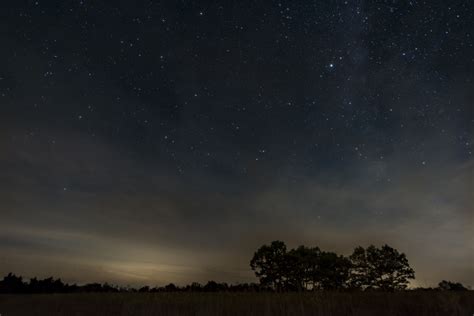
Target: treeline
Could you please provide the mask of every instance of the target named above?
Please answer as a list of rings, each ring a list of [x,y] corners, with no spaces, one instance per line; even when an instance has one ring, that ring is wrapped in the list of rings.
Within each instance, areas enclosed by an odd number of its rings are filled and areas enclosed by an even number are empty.
[[[275,292],[274,288],[260,284],[254,283],[231,284],[209,281],[205,284],[201,284],[196,282],[183,286],[178,286],[172,283],[161,287],[152,287],[146,286],[138,288],[116,286],[105,283],[91,283],[82,285],[62,283],[61,279],[47,278],[40,280],[36,278],[32,278],[28,282],[24,281],[23,277],[10,273],[0,281],[0,293],[7,294],[24,294],[47,293],[119,293],[147,293],[170,292]],[[447,281],[442,280],[436,288],[418,288],[418,290],[434,290],[457,291],[465,291],[469,290],[460,283]]]
[[[121,287],[108,284],[92,283],[81,285],[64,283],[61,279],[55,279],[51,277],[44,279],[32,278],[27,282],[20,276],[10,273],[0,281],[0,293],[69,293],[92,292],[262,292],[336,290],[374,290],[393,291],[406,289],[410,279],[414,279],[416,273],[409,265],[406,255],[387,245],[378,248],[374,246],[355,248],[352,254],[348,257],[314,247],[301,246],[288,250],[284,242],[280,241],[274,241],[269,245],[263,245],[254,254],[250,262],[251,267],[259,280],[259,284],[255,283],[231,284],[209,281],[205,284],[195,283],[184,286],[178,286],[172,283],[162,287],[151,287],[147,286],[139,288]],[[443,280],[435,290],[452,290],[456,291],[469,290],[461,284]]]
[[[52,277],[41,279],[33,278],[26,282],[21,276],[17,276],[12,273],[10,273],[0,281],[0,293],[19,294],[48,293],[65,293],[100,292],[110,293],[117,292],[151,292],[149,293],[158,292],[250,292],[271,291],[271,289],[263,287],[259,284],[253,283],[231,284],[208,281],[205,285],[195,282],[189,285],[183,286],[178,286],[172,283],[161,287],[153,287],[145,286],[140,288],[126,287],[121,287],[104,283],[91,283],[83,285],[71,284],[64,283],[61,279],[55,279]]]
[[[269,245],[264,245],[257,250],[250,262],[250,266],[259,280],[261,286],[269,287],[276,291],[340,290],[375,290],[392,291],[406,289],[410,279],[415,279],[415,271],[410,267],[406,255],[387,245],[378,248],[372,245],[366,248],[360,247],[355,248],[352,254],[347,257],[333,252],[323,251],[317,247],[300,246],[294,249],[288,250],[284,242],[280,241],[274,241]],[[460,290],[466,289],[462,284],[446,281],[442,281],[439,285],[439,289]]]
[[[152,287],[146,286],[138,288],[116,286],[105,283],[91,283],[83,285],[69,284],[62,282],[61,279],[55,279],[52,277],[41,279],[33,278],[28,281],[24,281],[22,277],[10,273],[0,281],[0,294],[24,294],[69,293],[148,293],[171,292],[275,292],[274,288],[255,283],[229,284],[212,281],[208,281],[205,285],[195,282],[189,285],[183,286],[178,286],[172,283],[161,287]],[[464,291],[469,290],[460,283],[452,282],[443,280],[439,284],[437,288],[419,288],[414,290],[437,290]]]

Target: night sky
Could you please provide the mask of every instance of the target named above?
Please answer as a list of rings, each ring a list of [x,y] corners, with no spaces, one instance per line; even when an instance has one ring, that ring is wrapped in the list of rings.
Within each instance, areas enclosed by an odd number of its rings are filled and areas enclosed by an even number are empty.
[[[53,275],[69,282],[110,282],[123,285],[156,285],[213,280],[231,282],[256,281],[248,263],[256,248],[275,239],[285,240],[290,248],[302,244],[349,254],[355,246],[387,243],[406,254],[418,277],[413,285],[432,286],[445,278],[474,286],[473,146],[474,142],[474,10],[471,1],[360,0],[334,1],[22,1],[4,0],[0,4],[0,274],[12,271],[25,277]]]

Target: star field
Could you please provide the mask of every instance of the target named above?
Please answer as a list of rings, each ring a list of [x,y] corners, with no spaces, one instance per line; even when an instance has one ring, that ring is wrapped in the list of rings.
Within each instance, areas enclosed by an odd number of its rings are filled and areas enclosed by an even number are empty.
[[[273,239],[284,239],[293,244],[312,244],[339,249],[343,252],[359,244],[386,242],[406,252],[417,268],[419,284],[433,284],[445,277],[472,284],[473,239],[472,192],[474,125],[473,105],[474,9],[469,1],[237,1],[123,1],[109,2],[44,0],[23,2],[7,1],[1,4],[0,97],[0,225],[0,266],[7,270],[17,266],[24,275],[47,275],[59,269],[66,279],[80,282],[104,277],[106,281],[129,283],[185,282],[212,278],[235,282],[253,280],[247,262],[255,246]]]

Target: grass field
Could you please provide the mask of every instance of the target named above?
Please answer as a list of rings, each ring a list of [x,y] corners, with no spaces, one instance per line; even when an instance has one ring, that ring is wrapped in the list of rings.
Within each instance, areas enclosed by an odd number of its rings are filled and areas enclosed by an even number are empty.
[[[335,316],[344,315],[427,316],[445,315],[450,316],[462,315],[470,316],[474,315],[474,291],[464,292],[431,292],[413,291],[397,293],[333,293],[329,292],[313,293],[200,293],[115,293],[95,294],[91,293],[75,294],[0,295],[0,316],[33,315],[195,315],[307,315]]]

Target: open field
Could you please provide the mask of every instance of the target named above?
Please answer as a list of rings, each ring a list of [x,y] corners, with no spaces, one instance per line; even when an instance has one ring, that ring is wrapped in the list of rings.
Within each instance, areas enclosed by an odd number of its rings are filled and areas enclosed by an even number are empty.
[[[429,316],[445,315],[450,316],[462,315],[470,316],[474,314],[474,291],[462,292],[413,291],[396,293],[339,293],[335,292],[305,293],[189,293],[115,293],[51,294],[21,295],[0,295],[0,312],[1,316],[32,315],[192,315],[311,315],[337,316],[342,315]]]

